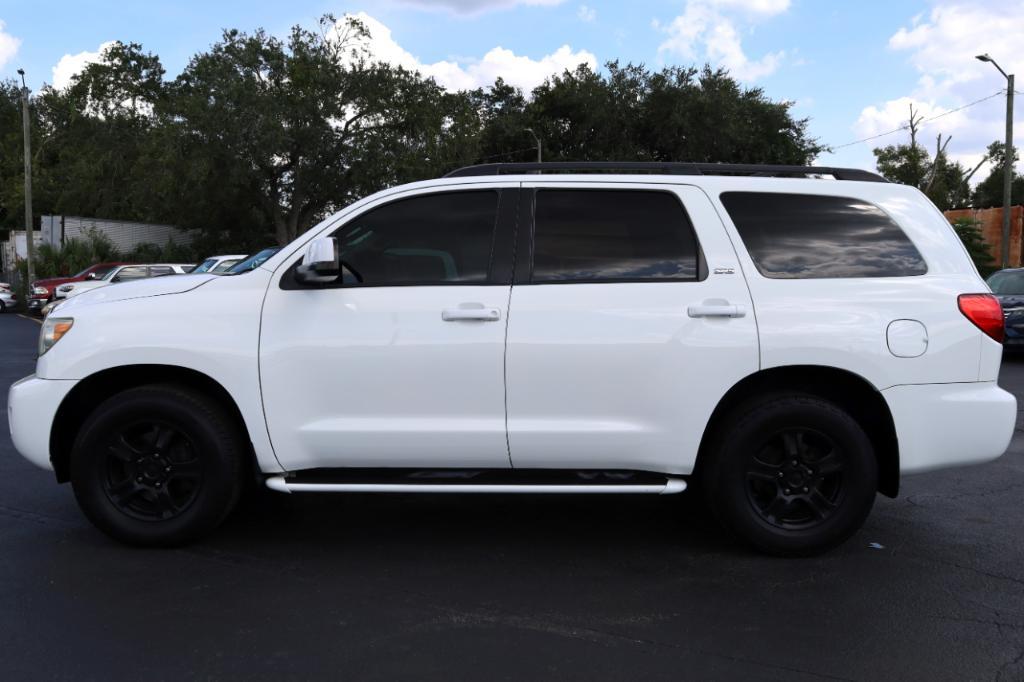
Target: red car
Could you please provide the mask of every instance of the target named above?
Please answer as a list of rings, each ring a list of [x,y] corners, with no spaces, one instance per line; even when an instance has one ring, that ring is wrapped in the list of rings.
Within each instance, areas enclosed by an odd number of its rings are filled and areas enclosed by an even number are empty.
[[[49,278],[33,281],[32,289],[28,298],[28,311],[33,312],[39,312],[50,301],[54,299],[56,287],[63,284],[101,278],[112,269],[126,263],[120,262],[94,264],[74,276]]]

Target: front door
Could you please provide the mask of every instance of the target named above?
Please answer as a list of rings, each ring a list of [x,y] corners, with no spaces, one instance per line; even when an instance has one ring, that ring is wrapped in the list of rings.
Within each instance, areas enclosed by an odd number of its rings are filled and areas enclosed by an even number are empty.
[[[270,437],[279,462],[289,470],[329,467],[509,467],[505,424],[504,347],[511,274],[511,240],[518,189],[476,185],[464,190],[406,194],[378,202],[333,231],[346,270],[342,282],[302,287],[292,276],[301,254],[279,268],[267,292],[262,319],[260,366],[263,398]]]
[[[758,370],[758,340],[751,300],[733,247],[708,197],[699,188],[673,185],[614,183],[569,183],[549,180],[524,183],[524,207],[510,308],[506,367],[510,458],[515,468],[631,469],[685,474],[691,471],[708,418],[725,392],[743,377]]]

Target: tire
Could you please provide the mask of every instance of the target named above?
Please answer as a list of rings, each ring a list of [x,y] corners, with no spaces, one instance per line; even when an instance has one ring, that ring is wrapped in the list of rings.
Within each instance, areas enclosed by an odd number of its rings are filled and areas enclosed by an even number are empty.
[[[6,312],[6,307],[3,301],[1,299],[0,302],[0,314],[2,314]]]
[[[765,553],[786,556],[814,555],[841,544],[862,526],[872,507],[877,489],[878,466],[870,440],[856,420],[835,404],[807,393],[778,393],[751,401],[731,413],[701,470],[701,482],[709,505],[721,523],[738,537]]]
[[[128,544],[147,546],[176,546],[199,539],[214,530],[234,508],[243,484],[244,439],[221,406],[197,391],[174,385],[151,385],[126,390],[106,400],[89,416],[76,437],[70,460],[71,483],[79,505],[91,522],[110,537]]]

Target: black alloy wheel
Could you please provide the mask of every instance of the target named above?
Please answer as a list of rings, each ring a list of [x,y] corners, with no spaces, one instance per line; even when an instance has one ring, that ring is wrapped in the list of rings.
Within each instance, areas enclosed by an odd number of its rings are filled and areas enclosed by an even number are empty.
[[[203,467],[195,446],[186,433],[164,421],[144,420],[113,432],[108,440],[104,465],[103,487],[110,501],[128,516],[141,520],[162,520],[172,518],[184,512],[195,500],[203,484]]]
[[[812,526],[829,518],[843,502],[844,491],[843,484],[844,455],[841,448],[827,435],[813,429],[794,427],[771,434],[762,447],[751,453],[746,470],[748,500],[765,521],[784,529],[800,529]]]
[[[870,512],[878,487],[878,464],[872,442],[859,422],[839,405],[821,397],[803,392],[780,392],[750,398],[725,417],[698,465],[699,482],[712,510],[724,526],[746,542],[767,553],[787,556],[817,554],[843,542],[860,528]]]

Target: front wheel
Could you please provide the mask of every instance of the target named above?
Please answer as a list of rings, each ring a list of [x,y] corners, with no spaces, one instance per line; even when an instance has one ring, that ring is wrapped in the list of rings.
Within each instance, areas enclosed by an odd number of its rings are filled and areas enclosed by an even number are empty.
[[[243,442],[237,429],[220,405],[192,389],[170,385],[152,385],[125,390],[102,403],[85,422],[76,439],[71,456],[71,482],[77,500],[84,513],[100,530],[120,541],[135,545],[172,546],[195,540],[213,530],[235,506],[242,484]]]
[[[732,414],[703,467],[702,483],[710,505],[721,522],[741,538],[764,552],[782,555],[803,555],[821,552],[842,543],[861,527],[871,509],[877,489],[877,461],[869,438],[854,418],[838,406],[816,396],[785,392],[747,403]]]

